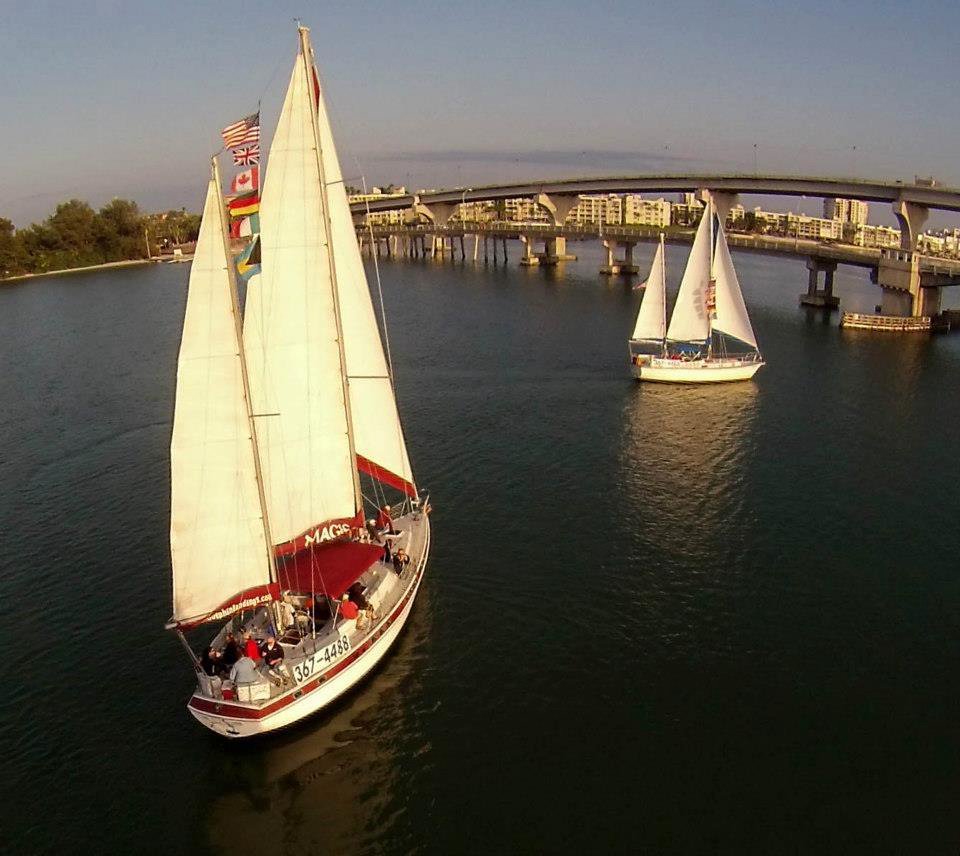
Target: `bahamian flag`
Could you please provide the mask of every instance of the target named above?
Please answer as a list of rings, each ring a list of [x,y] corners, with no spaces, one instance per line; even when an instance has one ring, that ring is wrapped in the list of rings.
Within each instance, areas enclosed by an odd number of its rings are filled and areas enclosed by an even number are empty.
[[[235,257],[237,273],[242,280],[246,282],[254,275],[260,272],[261,268],[261,258],[260,235],[256,234],[244,250]]]

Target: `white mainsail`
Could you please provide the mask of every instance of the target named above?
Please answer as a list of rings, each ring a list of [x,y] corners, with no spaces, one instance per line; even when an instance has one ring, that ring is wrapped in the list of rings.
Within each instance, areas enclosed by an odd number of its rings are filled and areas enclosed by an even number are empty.
[[[722,225],[718,230],[713,269],[716,286],[716,315],[713,324],[713,329],[733,337],[757,349],[757,341],[745,305],[737,276],[732,261]]]
[[[673,341],[682,342],[705,341],[710,337],[710,323],[706,306],[707,288],[711,273],[710,222],[712,215],[712,207],[708,204],[705,209],[690,252],[681,282],[676,302],[667,333],[667,338]]]
[[[238,592],[270,583],[270,560],[265,537],[247,406],[245,399],[233,300],[229,283],[219,190],[211,179],[192,266],[178,363],[175,410],[171,443],[171,513],[170,536],[173,576],[173,619],[182,622],[207,615]]]
[[[328,115],[321,90],[318,101],[318,121],[324,177],[326,181],[332,243],[335,260],[354,433],[354,442],[357,455],[403,480],[409,492],[413,492],[413,477],[388,369],[341,172]]]
[[[286,543],[326,520],[353,517],[358,509],[336,321],[334,296],[311,103],[312,86],[307,64],[301,55],[295,63],[271,148],[260,204],[262,273],[249,284],[245,308],[244,343],[273,543]]]
[[[663,340],[666,332],[666,323],[665,304],[666,300],[665,279],[664,244],[661,236],[661,241],[655,253],[632,335],[632,340]]]

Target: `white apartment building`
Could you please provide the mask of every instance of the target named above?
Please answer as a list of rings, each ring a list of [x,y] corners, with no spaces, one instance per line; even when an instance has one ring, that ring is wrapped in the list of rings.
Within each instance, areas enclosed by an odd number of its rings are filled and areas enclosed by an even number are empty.
[[[396,188],[387,194],[380,187],[372,187],[369,193],[348,194],[348,203],[353,203],[379,200],[389,198],[394,198],[406,195],[406,187]],[[367,223],[375,226],[401,224],[405,222],[408,212],[403,210],[392,210],[380,212],[371,212],[366,218]]]
[[[823,218],[860,225],[866,224],[868,219],[868,203],[859,200],[838,198],[826,198],[823,202]]]
[[[858,224],[854,237],[854,244],[861,247],[882,248],[899,248],[901,239],[900,230],[887,226],[864,224]]]
[[[503,205],[503,219],[508,222],[525,223],[550,223],[550,218],[547,212],[530,198],[515,198],[504,200]]]
[[[626,225],[634,224],[641,225],[647,225],[664,228],[670,225],[671,219],[671,203],[662,198],[656,199],[644,199],[638,195],[629,194],[623,198],[622,223]]]
[[[566,219],[565,223],[579,225],[599,225],[600,223],[618,225],[623,223],[623,198],[617,195],[590,195],[580,196],[577,207],[571,210]]]
[[[819,241],[830,240],[841,240],[843,223],[836,219],[817,218],[802,214],[787,213],[784,233],[789,237]]]

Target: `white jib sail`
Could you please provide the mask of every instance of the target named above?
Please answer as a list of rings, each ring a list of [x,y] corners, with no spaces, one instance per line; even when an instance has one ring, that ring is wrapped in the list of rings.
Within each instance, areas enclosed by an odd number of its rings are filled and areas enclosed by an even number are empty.
[[[718,232],[714,261],[714,276],[716,283],[716,315],[713,325],[714,329],[742,341],[753,348],[757,348],[757,341],[750,321],[722,226]]]
[[[248,415],[245,400],[217,189],[210,181],[191,273],[178,363],[175,409],[171,442],[171,514],[170,537],[173,574],[173,618],[182,621],[206,615],[234,595],[249,588],[269,583],[270,563],[263,528]]]
[[[662,240],[654,257],[631,338],[635,340],[663,340],[665,333],[665,273],[664,248]]]
[[[364,270],[327,111],[321,91],[318,109],[318,120],[335,258],[352,413],[356,453],[413,485],[413,477],[369,288]]]
[[[351,459],[319,174],[310,102],[312,86],[303,58],[297,57],[271,147],[261,199],[261,274],[249,283],[245,307],[244,338],[250,388],[272,537],[276,544],[287,542],[325,521],[355,515],[354,463]]]
[[[680,342],[703,341],[710,336],[710,325],[706,307],[706,293],[711,271],[710,223],[711,209],[709,205],[705,209],[690,252],[681,282],[676,302],[667,333],[667,339]]]

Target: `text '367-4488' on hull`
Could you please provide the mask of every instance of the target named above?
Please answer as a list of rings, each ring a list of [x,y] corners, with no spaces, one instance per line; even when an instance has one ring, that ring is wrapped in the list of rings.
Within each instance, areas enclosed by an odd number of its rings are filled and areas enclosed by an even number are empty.
[[[405,626],[424,576],[430,548],[429,500],[416,486],[398,411],[388,350],[384,346],[362,263],[307,28],[298,27],[299,46],[260,190],[259,113],[228,126],[221,132],[235,164],[250,167],[232,178],[232,202],[225,203],[218,161],[214,155],[189,285],[179,357],[171,455],[171,548],[174,612],[167,626],[175,631],[189,654],[198,682],[187,709],[199,722],[225,737],[247,737],[287,727],[324,708],[360,681],[384,657]],[[236,258],[231,251],[231,238],[249,240]],[[247,281],[242,306],[237,278]]]

